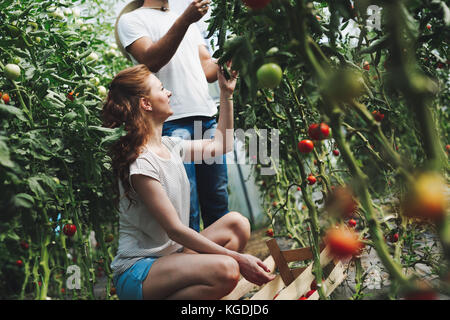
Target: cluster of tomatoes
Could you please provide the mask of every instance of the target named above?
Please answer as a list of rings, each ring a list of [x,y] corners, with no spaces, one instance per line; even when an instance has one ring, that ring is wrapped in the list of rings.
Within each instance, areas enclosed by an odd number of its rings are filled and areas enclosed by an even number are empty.
[[[20,67],[16,64],[11,63],[6,65],[3,70],[3,73],[6,78],[12,81],[14,81],[18,79],[21,75],[21,71]],[[9,104],[11,100],[9,94],[5,92],[0,92],[0,102],[4,101],[2,102],[5,104]]]

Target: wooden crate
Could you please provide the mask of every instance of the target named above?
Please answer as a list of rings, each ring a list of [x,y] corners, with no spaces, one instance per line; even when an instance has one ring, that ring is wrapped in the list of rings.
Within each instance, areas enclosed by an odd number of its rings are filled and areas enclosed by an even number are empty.
[[[269,257],[263,261],[273,273],[277,267],[278,273],[274,280],[260,287],[253,284],[242,278],[234,290],[228,295],[222,298],[222,300],[238,300],[248,293],[253,290],[259,289],[249,300],[295,300],[304,295],[309,291],[314,278],[312,271],[313,261],[306,268],[289,268],[288,262],[309,260],[313,258],[311,247],[281,251],[275,239],[271,239],[266,242],[270,252]],[[323,284],[325,295],[328,296],[339,286],[346,277],[345,269],[341,262],[333,259],[329,252],[329,248],[321,245],[320,264],[324,271],[324,276],[325,280]],[[319,300],[319,295],[316,290],[307,300]]]

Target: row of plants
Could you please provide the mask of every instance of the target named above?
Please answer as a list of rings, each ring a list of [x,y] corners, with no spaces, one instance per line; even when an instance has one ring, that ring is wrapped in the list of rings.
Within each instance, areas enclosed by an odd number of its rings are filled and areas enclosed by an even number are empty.
[[[1,195],[0,234],[0,299],[93,299],[96,285],[101,281],[105,282],[106,298],[114,297],[109,266],[117,248],[117,212],[113,204],[112,178],[107,150],[108,142],[120,136],[121,131],[102,128],[99,115],[109,82],[115,74],[129,63],[120,54],[112,40],[114,18],[112,9],[117,1],[50,1],[46,0],[28,1],[6,0],[0,2],[0,89],[2,96],[0,103],[0,191]],[[72,274],[70,266],[79,267],[81,284],[69,280]]]
[[[219,1],[215,3],[210,26],[210,35],[218,33],[215,55],[223,65],[230,58],[241,75],[236,94],[236,128],[279,129],[280,158],[276,175],[261,175],[262,164],[255,165],[255,173],[265,197],[266,213],[270,221],[267,236],[293,238],[299,247],[312,246],[314,259],[314,272],[317,283],[321,283],[323,272],[319,265],[320,243],[327,242],[336,257],[347,261],[351,256],[356,269],[356,291],[352,299],[364,298],[363,282],[368,273],[362,269],[361,255],[369,249],[374,249],[390,277],[389,298],[438,297],[439,293],[449,295],[449,275],[450,239],[448,205],[448,187],[449,119],[448,60],[449,10],[443,1],[292,1],[288,0],[256,1],[245,0]],[[425,264],[431,268],[434,281],[430,282],[414,271],[417,264]],[[380,9],[380,29],[372,28],[367,22],[374,14],[369,7],[374,5]],[[422,236],[427,232],[435,236],[436,243],[429,245]],[[351,25],[359,32],[342,32]],[[318,285],[321,300],[327,298]]]

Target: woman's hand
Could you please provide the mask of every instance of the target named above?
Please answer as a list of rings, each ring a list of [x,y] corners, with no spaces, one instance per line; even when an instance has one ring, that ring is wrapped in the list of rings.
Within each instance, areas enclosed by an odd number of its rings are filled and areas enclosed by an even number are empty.
[[[260,259],[251,255],[247,254],[238,254],[235,258],[238,263],[240,268],[240,272],[244,278],[250,282],[260,286],[274,279],[276,275],[269,274],[270,270]]]
[[[238,71],[231,70],[231,77],[228,81],[224,76],[222,68],[219,68],[218,73],[218,77],[219,85],[221,92],[222,95],[225,95],[231,97],[234,91],[236,84],[238,75]],[[228,62],[227,65],[228,68],[231,68],[232,64],[231,62]]]

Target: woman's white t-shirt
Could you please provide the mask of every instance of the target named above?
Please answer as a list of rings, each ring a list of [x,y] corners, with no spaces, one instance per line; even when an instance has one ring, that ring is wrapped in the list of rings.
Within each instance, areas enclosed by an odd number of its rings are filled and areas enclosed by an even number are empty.
[[[119,186],[121,199],[119,205],[120,212],[119,229],[119,245],[117,254],[111,265],[114,275],[119,275],[139,260],[148,256],[161,257],[182,249],[181,245],[171,240],[165,231],[156,220],[149,209],[143,203],[139,195],[132,189],[132,197],[138,201],[129,207],[129,200],[124,196],[123,187],[119,181]],[[162,136],[162,142],[170,152],[171,158],[166,160],[157,155],[146,147],[134,162],[130,166],[130,185],[132,175],[141,174],[158,180],[161,184],[184,225],[189,226],[190,198],[190,186],[183,163],[184,149],[184,140],[177,137]]]
[[[199,46],[205,44],[200,32],[198,28],[195,24],[191,24],[172,59],[155,74],[162,83],[165,88],[172,92],[171,101],[171,107],[174,113],[166,121],[195,116],[204,116],[213,117],[218,111],[216,104],[210,95],[208,89],[208,84],[200,61],[199,52]],[[143,37],[149,37],[152,42],[156,42],[162,38],[167,33],[179,16],[171,10],[167,11],[163,11],[142,7],[130,12],[122,15],[117,24],[117,29],[120,41],[124,48],[127,47],[137,40]],[[130,53],[129,55],[134,64],[139,64]]]

